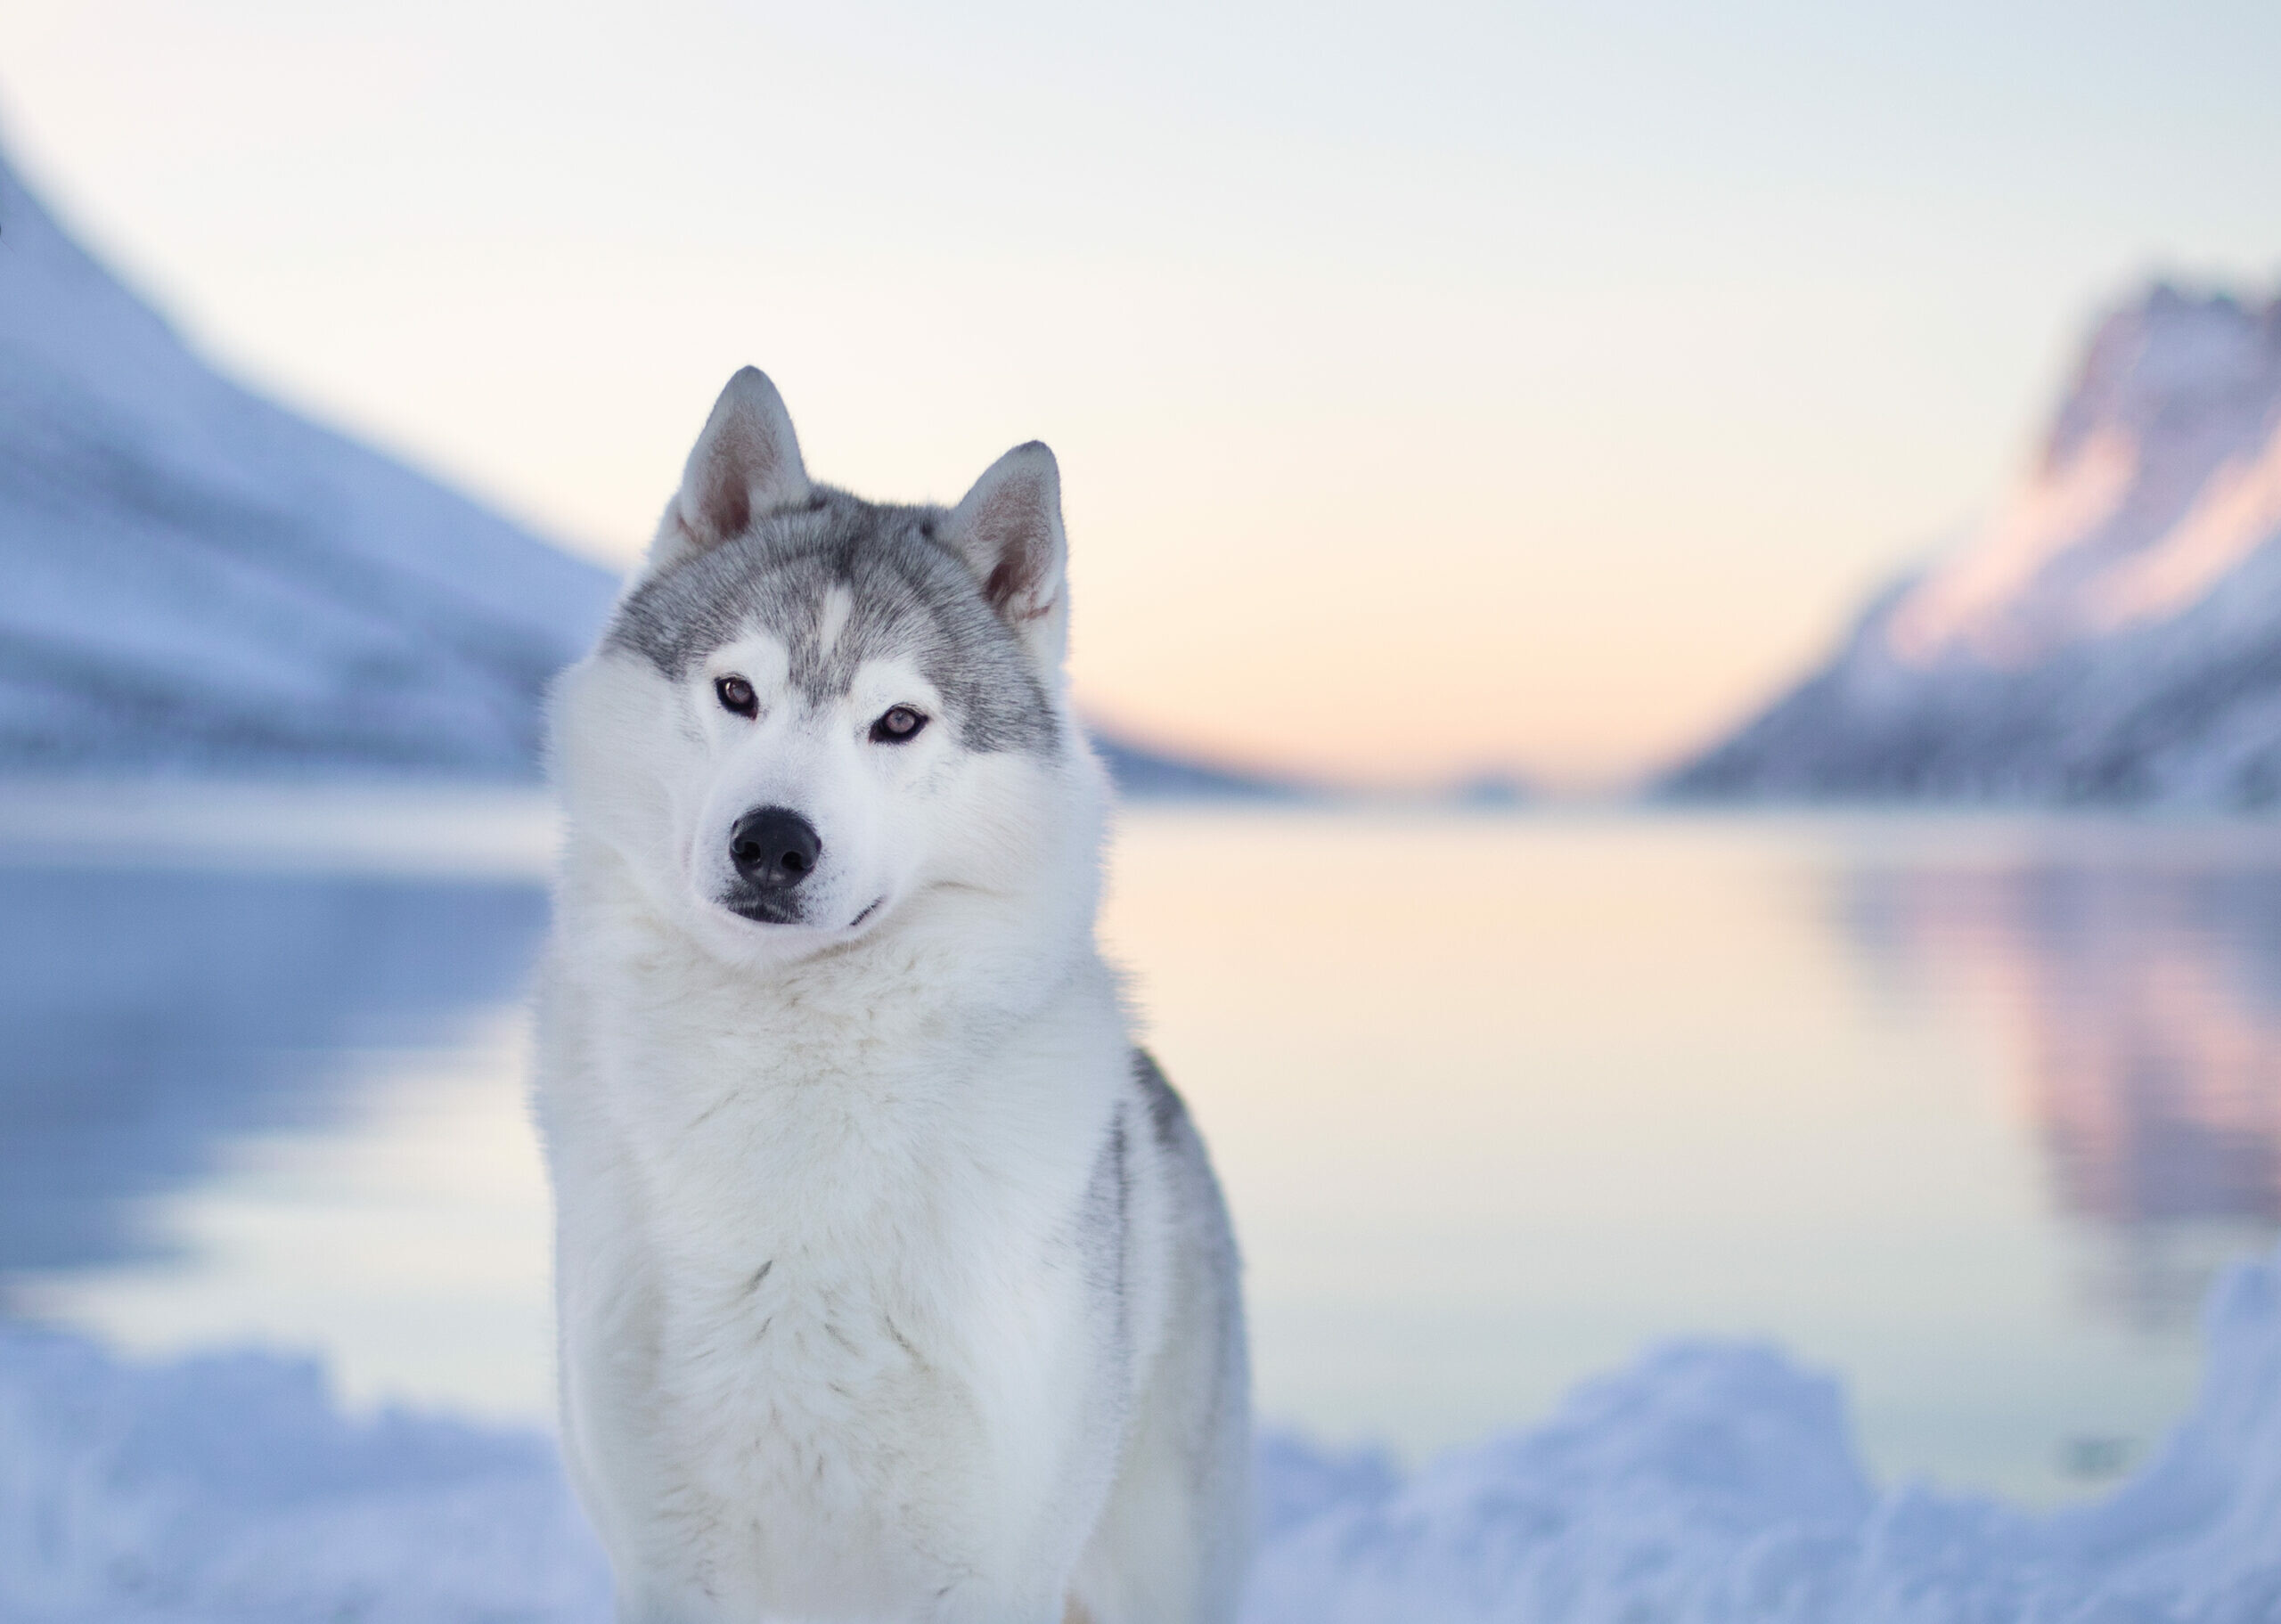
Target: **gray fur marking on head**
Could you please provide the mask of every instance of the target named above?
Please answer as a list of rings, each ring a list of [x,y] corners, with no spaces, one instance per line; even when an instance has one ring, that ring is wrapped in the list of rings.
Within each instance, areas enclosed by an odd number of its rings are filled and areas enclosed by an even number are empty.
[[[640,584],[622,604],[604,644],[642,656],[670,681],[683,681],[711,651],[757,629],[782,640],[789,654],[791,684],[809,704],[819,706],[847,692],[858,667],[867,659],[901,656],[912,659],[945,698],[968,749],[1050,754],[1059,739],[1050,697],[1015,632],[989,605],[968,566],[933,536],[946,515],[941,508],[873,504],[840,491],[818,486],[809,507],[760,517],[744,534],[711,550],[679,559]],[[853,609],[829,649],[820,637],[826,600],[835,584],[847,588]]]

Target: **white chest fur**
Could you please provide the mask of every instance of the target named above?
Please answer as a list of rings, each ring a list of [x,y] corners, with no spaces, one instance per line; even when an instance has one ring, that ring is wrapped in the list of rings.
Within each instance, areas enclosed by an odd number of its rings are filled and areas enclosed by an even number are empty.
[[[1145,1148],[1126,1125],[1131,1057],[1111,977],[1091,952],[993,964],[967,945],[910,932],[873,962],[858,955],[757,981],[680,943],[625,894],[573,898],[544,1003],[541,1105],[557,1187],[565,1439],[585,1496],[618,1559],[627,1612],[661,1619],[1059,1617],[1059,1597],[1018,1594],[1036,1574],[1066,1571],[1105,1496],[1133,1383],[1134,1342],[1150,1293],[1130,1236]]]

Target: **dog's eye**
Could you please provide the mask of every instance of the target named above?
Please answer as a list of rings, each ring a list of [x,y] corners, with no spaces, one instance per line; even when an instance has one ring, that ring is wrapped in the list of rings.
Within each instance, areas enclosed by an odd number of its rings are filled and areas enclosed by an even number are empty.
[[[886,712],[871,726],[870,738],[872,742],[896,744],[906,742],[916,737],[928,722],[928,717],[908,706],[895,706]]]
[[[741,676],[729,675],[717,679],[715,684],[715,693],[723,707],[737,714],[749,718],[756,715],[757,704],[756,692],[750,683]]]

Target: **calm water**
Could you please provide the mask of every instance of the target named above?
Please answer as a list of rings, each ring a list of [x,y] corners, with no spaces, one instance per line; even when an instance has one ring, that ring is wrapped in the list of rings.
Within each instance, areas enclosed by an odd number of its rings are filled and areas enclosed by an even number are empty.
[[[1216,1153],[1247,1248],[1262,1408],[1333,1438],[1378,1437],[1413,1455],[1540,1416],[1570,1382],[1678,1332],[1772,1337],[1846,1378],[1876,1466],[2048,1498],[2092,1489],[2136,1460],[2187,1401],[2195,1368],[2195,1302],[2212,1269],[2281,1229],[2281,828],[2015,821],[1411,816],[1185,810],[1136,812],[1122,830],[1105,933]],[[495,1416],[544,1418],[549,1404],[545,1194],[522,1106],[522,988],[544,923],[547,817],[529,800],[197,796],[136,804],[17,794],[0,802],[0,1287],[6,1307],[155,1351],[247,1339],[323,1351],[357,1398],[405,1396]]]

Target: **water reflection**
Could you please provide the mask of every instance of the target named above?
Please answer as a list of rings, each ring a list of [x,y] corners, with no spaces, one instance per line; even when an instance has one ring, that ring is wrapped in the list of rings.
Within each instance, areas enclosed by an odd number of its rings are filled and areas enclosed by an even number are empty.
[[[1132,814],[1123,824],[1106,933],[1148,1012],[1149,1034],[1207,1128],[1245,1237],[1263,1407],[1324,1432],[1427,1451],[1541,1413],[1573,1382],[1678,1331],[1773,1336],[1845,1376],[1879,1467],[2056,1498],[2129,1460],[2182,1406],[2197,1370],[2189,1310],[2208,1267],[2281,1219],[2281,839],[2238,829],[2213,846],[2165,833],[2112,841],[1912,820],[1861,830],[1826,820],[1400,819],[1285,811]],[[546,1193],[525,1113],[520,990],[543,926],[546,820],[500,814],[479,841],[458,830],[465,808],[252,803],[212,812],[210,841],[137,870],[103,867],[113,830],[58,815],[25,835],[0,796],[0,1304],[153,1351],[254,1339],[323,1351],[352,1398],[409,1397],[533,1421],[549,1408]],[[1394,845],[1404,853],[1401,886],[1326,885]]]
[[[1868,867],[1852,876],[1845,903],[1854,935],[1891,969],[1971,1006],[2002,1035],[2059,1209],[2103,1232],[2108,1242],[2086,1287],[2096,1300],[2143,1326],[2179,1324],[2193,1313],[2212,1263],[2281,1222],[2281,873],[2267,851],[2180,857],[2121,836],[2096,851],[2019,855],[2008,861]]]
[[[447,883],[382,877],[227,872],[110,870],[0,866],[0,1293],[29,1274],[150,1259],[167,1244],[142,1220],[155,1199],[208,1177],[230,1143],[265,1130],[324,1126],[349,1108],[356,1075],[342,1057],[361,1049],[428,1044],[450,1039],[459,1018],[516,993],[544,922],[544,893],[529,883]]]

